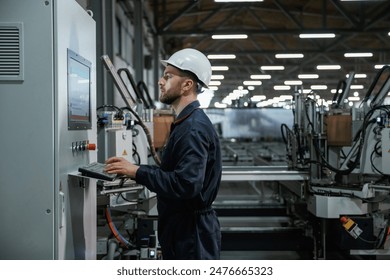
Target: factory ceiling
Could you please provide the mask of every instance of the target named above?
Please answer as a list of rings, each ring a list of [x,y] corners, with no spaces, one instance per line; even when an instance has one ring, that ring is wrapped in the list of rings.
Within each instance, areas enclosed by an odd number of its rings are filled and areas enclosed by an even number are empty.
[[[246,96],[265,95],[267,99],[292,93],[298,86],[292,85],[287,91],[277,91],[273,86],[299,83],[298,87],[309,90],[316,85],[325,85],[326,89],[313,91],[326,100],[331,100],[334,94],[330,91],[336,89],[339,82],[346,79],[347,73],[366,74],[366,78],[355,78],[352,83],[356,86],[360,96],[364,96],[379,70],[374,68],[375,65],[390,64],[390,1],[291,0],[265,0],[261,2],[249,2],[241,1],[233,3],[218,2],[213,0],[151,0],[147,2],[154,14],[157,33],[162,37],[167,57],[178,49],[189,47],[198,49],[207,55],[224,54],[234,54],[236,59],[210,59],[212,66],[228,66],[228,71],[212,71],[216,75],[224,75],[212,100],[220,102],[232,91],[239,88],[248,89],[243,81],[259,81],[250,76],[263,74],[270,75],[271,79],[261,80],[261,85],[252,86]],[[301,38],[300,34],[315,34],[334,33],[333,38]],[[212,35],[246,35],[247,39],[213,39]],[[339,70],[318,70],[316,65],[341,65]],[[277,58],[276,54],[303,54],[302,58]],[[299,79],[298,74],[318,74],[318,79]],[[368,53],[369,57],[346,57],[344,53]],[[284,66],[284,70],[280,71],[261,69],[261,66]]]

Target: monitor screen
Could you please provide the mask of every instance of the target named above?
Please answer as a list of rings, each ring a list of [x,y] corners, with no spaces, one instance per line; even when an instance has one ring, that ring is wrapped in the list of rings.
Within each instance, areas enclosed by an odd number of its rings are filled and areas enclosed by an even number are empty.
[[[91,64],[90,62],[74,52],[68,49],[68,120],[68,130],[83,130],[92,128],[91,117],[91,85],[90,80]]]

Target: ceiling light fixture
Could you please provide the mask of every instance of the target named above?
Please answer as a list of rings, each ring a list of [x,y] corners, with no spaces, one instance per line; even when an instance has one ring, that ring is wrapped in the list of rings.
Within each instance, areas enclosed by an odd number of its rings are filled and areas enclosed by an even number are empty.
[[[261,66],[260,69],[263,70],[283,70],[286,68],[283,66]]]
[[[355,74],[354,77],[355,79],[362,78],[367,78],[367,74]],[[349,74],[346,74],[346,78],[349,78]]]
[[[224,75],[212,75],[211,78],[211,80],[223,80],[224,79]]]
[[[262,100],[266,100],[267,99],[265,95],[255,95],[251,97],[251,101],[253,102],[257,102]]]
[[[291,95],[280,95],[280,97],[279,97],[281,101],[290,100],[294,99],[293,98],[293,96]]]
[[[352,85],[351,84],[350,89],[356,89],[354,90],[359,89],[364,89],[364,86],[362,85]]]
[[[381,69],[385,66],[386,66],[390,65],[390,64],[381,64],[379,65],[380,64],[374,66],[375,69]]]
[[[297,54],[292,53],[289,53],[285,54],[275,54],[275,58],[279,59],[290,58],[303,58],[304,56],[304,54],[300,53],[295,53]]]
[[[207,58],[210,59],[234,59],[237,57],[233,54],[219,54],[221,55],[216,54],[214,55],[208,55]]]
[[[212,71],[228,71],[229,69],[229,67],[227,66],[212,66],[211,69],[212,67]]]
[[[319,75],[317,74],[299,74],[298,77],[300,79],[318,79],[319,77]]]
[[[317,65],[317,70],[337,70],[341,69],[341,66],[339,65]]]
[[[303,83],[302,81],[298,80],[288,80],[284,81],[285,86],[286,85],[291,85],[289,86],[294,85],[302,85]]]
[[[298,92],[300,93],[307,94],[311,93],[312,90],[310,89],[301,89],[303,90],[299,89]]]
[[[262,82],[258,80],[253,80],[249,81],[244,81],[243,84],[247,86],[257,86],[262,85]]]
[[[312,85],[310,88],[313,90],[326,90],[327,88],[327,86],[325,85]]]
[[[335,38],[336,36],[336,34],[334,33],[313,33],[311,34],[299,34],[299,38],[306,39],[323,38]]]
[[[210,81],[209,84],[209,86],[220,86],[221,85],[221,81]]]
[[[250,78],[255,80],[260,79],[258,80],[265,79],[271,79],[271,75],[267,75],[266,74],[262,75],[251,75]]]
[[[248,37],[248,35],[244,34],[227,34],[225,35],[212,35],[212,39],[247,39]]]
[[[286,85],[275,85],[274,88],[274,90],[290,90],[291,88],[290,86]]]
[[[337,89],[333,89],[332,88],[331,93],[335,94],[337,91]],[[344,90],[340,89],[339,88],[338,93],[342,93],[343,91]]]
[[[363,57],[372,57],[373,55],[373,53],[368,52],[366,53],[346,53],[345,52],[344,57],[352,58]]]
[[[360,97],[348,97],[348,100],[351,101],[360,101]]]

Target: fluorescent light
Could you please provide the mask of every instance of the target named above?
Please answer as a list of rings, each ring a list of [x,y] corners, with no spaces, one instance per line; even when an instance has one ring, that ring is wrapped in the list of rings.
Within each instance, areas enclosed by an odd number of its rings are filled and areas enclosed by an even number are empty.
[[[379,65],[380,64],[374,66],[375,69],[381,69],[385,66],[386,66],[390,65],[390,64],[383,64]]]
[[[298,92],[301,93],[307,94],[311,93],[312,90],[310,89],[302,89],[304,90],[299,89]]]
[[[266,100],[267,99],[265,95],[255,95],[251,97],[251,101],[253,102],[257,102],[262,100]]]
[[[217,54],[215,55],[208,55],[207,58],[210,59],[234,59],[237,57],[233,54],[223,54],[219,55]]]
[[[373,55],[373,53],[368,52],[366,53],[346,53],[345,52],[344,57],[354,58],[359,57],[372,57]]]
[[[260,66],[261,70],[283,70],[286,68],[283,66],[261,66],[261,68]]]
[[[311,34],[299,34],[299,37],[303,39],[310,38],[334,38],[337,36],[333,33],[315,33]]]
[[[319,70],[337,70],[341,69],[341,66],[339,65],[317,65],[316,69],[317,68]]]
[[[218,87],[216,86],[209,86],[208,89],[210,90],[217,91],[218,89]]]
[[[244,34],[227,34],[225,35],[212,35],[212,39],[247,39],[248,37],[248,35]]]
[[[245,89],[235,89],[234,91],[233,89],[233,94],[237,94],[241,95],[241,96],[249,93],[249,91]]]
[[[351,101],[360,101],[360,97],[348,97],[348,100]]]
[[[209,84],[209,86],[220,86],[221,85],[221,81],[210,81]]]
[[[302,81],[298,80],[288,80],[284,81],[284,84],[287,85],[301,85],[303,84]]]
[[[295,53],[297,54],[292,53],[288,53],[286,54],[275,54],[275,58],[279,59],[290,58],[302,58],[305,56],[301,53]]]
[[[318,79],[319,77],[319,75],[317,74],[299,74],[298,77],[300,79]]]
[[[229,67],[227,66],[212,66],[211,69],[212,67],[212,71],[228,71],[229,69]]]
[[[367,74],[355,74],[354,77],[355,79],[360,78],[367,78]],[[349,74],[346,74],[346,78],[349,78]]]
[[[224,79],[224,75],[212,75],[211,78],[211,80],[220,80]]]
[[[362,85],[352,85],[351,84],[350,89],[364,89],[364,86]]]
[[[274,88],[274,90],[290,90],[291,88],[290,86],[286,85],[275,85]]]
[[[390,32],[389,31],[388,36],[390,36]]]
[[[253,80],[249,81],[244,81],[243,84],[247,86],[251,86],[262,85],[262,82],[258,80]]]
[[[248,86],[248,88],[247,86],[248,90],[254,90],[256,88],[253,86]]]
[[[310,88],[313,90],[326,90],[327,88],[327,86],[325,85],[312,85]]]
[[[259,80],[264,79],[271,79],[271,75],[251,75],[250,78],[255,80],[257,79],[261,79]]]
[[[293,98],[293,96],[291,95],[280,95],[280,97],[279,97],[281,101],[290,100],[294,99]]]
[[[335,94],[337,91],[337,89],[333,89],[332,88],[331,93]],[[339,93],[342,93],[344,91],[341,89],[339,89]]]

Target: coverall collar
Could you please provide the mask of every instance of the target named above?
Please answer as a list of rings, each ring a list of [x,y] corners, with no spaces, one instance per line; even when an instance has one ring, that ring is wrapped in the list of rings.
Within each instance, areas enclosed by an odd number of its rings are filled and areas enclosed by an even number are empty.
[[[200,104],[198,100],[196,100],[186,106],[180,113],[176,118],[174,122],[175,126],[176,125],[180,123],[191,115],[194,110],[200,107]]]

